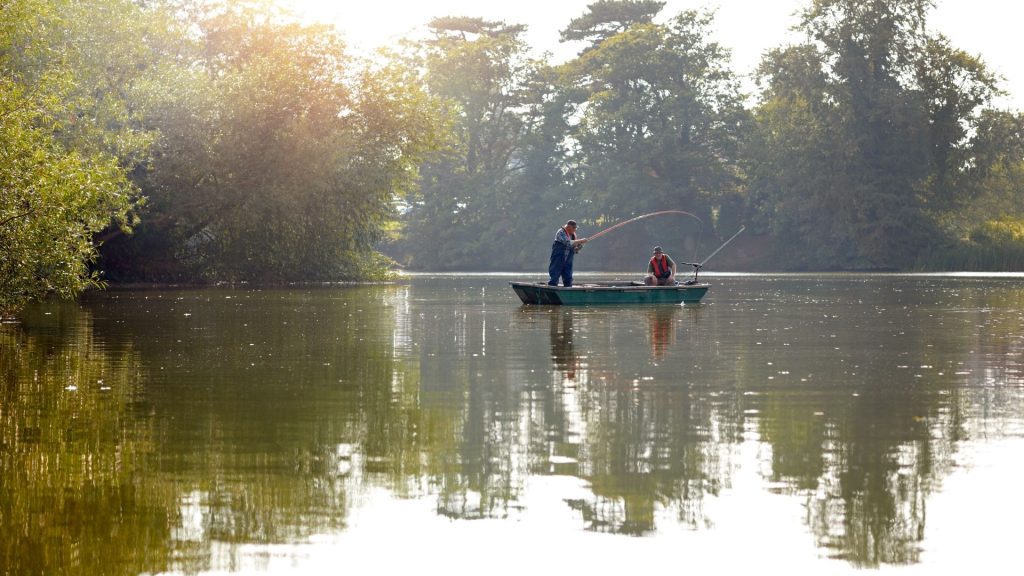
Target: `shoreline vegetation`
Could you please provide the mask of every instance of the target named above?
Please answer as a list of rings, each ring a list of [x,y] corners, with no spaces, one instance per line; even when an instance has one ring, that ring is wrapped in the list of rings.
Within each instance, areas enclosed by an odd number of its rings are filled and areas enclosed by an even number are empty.
[[[541,270],[556,226],[572,217],[585,235],[642,214],[671,209],[693,212],[700,220],[652,219],[587,247],[582,259],[610,269],[632,269],[656,243],[680,258],[720,242],[743,224],[749,232],[715,260],[714,270],[771,271],[1024,271],[1024,113],[992,107],[1002,81],[980,55],[967,54],[927,24],[934,0],[807,0],[792,22],[805,40],[768,50],[755,74],[757,93],[744,94],[712,12],[693,9],[671,14],[656,0],[596,0],[565,25],[559,39],[581,46],[577,56],[559,65],[533,53],[522,24],[442,14],[389,50],[364,59],[328,24],[307,24],[274,4],[245,0],[13,0],[0,4],[0,277],[0,317],[13,317],[26,303],[53,296],[72,299],[84,289],[149,285],[381,281],[393,270]]]

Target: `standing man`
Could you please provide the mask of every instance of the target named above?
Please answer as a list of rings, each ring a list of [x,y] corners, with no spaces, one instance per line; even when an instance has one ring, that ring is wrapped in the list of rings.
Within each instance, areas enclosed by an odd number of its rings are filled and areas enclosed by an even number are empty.
[[[549,267],[549,285],[556,287],[561,277],[564,287],[572,287],[572,279],[573,257],[580,250],[587,239],[576,239],[577,223],[573,220],[568,220],[556,233],[551,252]]]
[[[663,250],[659,245],[653,248],[653,255],[649,262],[645,284],[649,286],[666,285],[675,285],[676,264]]]

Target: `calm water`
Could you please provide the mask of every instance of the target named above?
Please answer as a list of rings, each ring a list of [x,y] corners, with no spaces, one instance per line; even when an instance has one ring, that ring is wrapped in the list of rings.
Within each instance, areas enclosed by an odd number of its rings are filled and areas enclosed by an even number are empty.
[[[744,573],[935,573],[951,570],[1005,573],[1018,564],[1024,500],[1024,277],[852,276],[707,276],[714,286],[700,307],[522,307],[502,276],[420,276],[393,285],[255,290],[112,291],[30,309],[21,325],[0,325],[0,574],[278,573],[333,574],[374,569],[383,573],[520,574],[730,571]]]

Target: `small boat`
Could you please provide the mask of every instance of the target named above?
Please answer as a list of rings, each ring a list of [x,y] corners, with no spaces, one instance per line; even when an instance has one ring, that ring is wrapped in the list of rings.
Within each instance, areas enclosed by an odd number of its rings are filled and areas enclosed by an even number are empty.
[[[565,305],[647,304],[698,304],[710,287],[707,283],[685,283],[667,286],[647,286],[641,282],[625,281],[580,284],[569,287],[549,285],[543,282],[533,283],[513,281],[509,283],[524,304]]]
[[[570,287],[554,286],[541,282],[532,283],[511,281],[510,285],[524,304],[567,305],[650,304],[698,304],[710,288],[709,284],[698,282],[698,273],[710,259],[744,231],[745,227],[741,226],[739,230],[701,262],[697,263],[680,262],[679,264],[693,267],[693,277],[687,281],[667,286],[649,286],[639,281],[617,281],[576,285]],[[591,239],[629,222],[660,213],[654,213],[638,217],[595,234]]]

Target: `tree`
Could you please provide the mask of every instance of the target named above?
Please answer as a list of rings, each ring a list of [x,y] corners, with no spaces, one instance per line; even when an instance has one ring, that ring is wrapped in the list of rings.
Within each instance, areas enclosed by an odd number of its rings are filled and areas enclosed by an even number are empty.
[[[4,144],[0,160],[0,282],[0,317],[11,315],[28,302],[54,293],[69,298],[84,288],[101,284],[101,276],[88,268],[97,253],[91,237],[112,222],[127,227],[139,193],[127,180],[126,172],[141,157],[150,138],[137,124],[127,96],[139,86],[151,54],[143,33],[158,18],[155,12],[147,12],[133,3],[114,0],[36,2],[32,0],[12,0],[0,6],[0,141]]]
[[[100,153],[86,155],[63,148],[43,126],[53,119],[33,109],[35,102],[10,83],[0,81],[0,140],[5,145],[0,165],[0,256],[0,318],[12,315],[27,302],[41,299],[53,293],[63,297],[72,297],[86,287],[99,285],[101,278],[87,266],[97,255],[91,235],[106,227],[111,220],[127,221],[134,193],[116,159]]]
[[[123,277],[155,280],[194,279],[275,281],[351,279],[383,275],[385,267],[373,250],[393,212],[394,199],[410,192],[419,162],[442,141],[444,125],[437,105],[423,93],[411,72],[395,64],[363,65],[351,60],[337,34],[324,26],[301,26],[268,9],[234,1],[199,13],[193,27],[198,33],[195,47],[177,71],[180,81],[167,85],[172,94],[153,109],[152,120],[161,135],[146,171],[139,173],[139,183],[152,201],[136,238],[121,239],[106,251],[104,263]]]
[[[925,100],[930,130],[931,173],[922,188],[923,199],[929,206],[930,211],[940,216],[944,213],[963,209],[974,195],[966,192],[970,172],[964,169],[973,156],[971,134],[983,128],[979,112],[998,92],[996,76],[989,71],[979,59],[951,46],[947,38],[940,36],[926,39],[923,53],[915,64],[915,84]]]
[[[776,258],[784,268],[807,268],[820,266],[827,262],[850,262],[856,257],[854,237],[848,221],[821,217],[843,202],[841,192],[845,187],[841,172],[833,168],[843,164],[842,151],[832,143],[832,136],[839,125],[840,116],[836,103],[827,97],[830,81],[823,65],[824,55],[814,46],[810,44],[769,51],[758,70],[763,102],[755,111],[756,129],[743,153],[749,178],[749,200],[756,215],[752,221],[758,228],[784,240],[785,252]],[[814,239],[828,239],[813,244]]]
[[[949,231],[951,238],[928,255],[925,265],[932,269],[971,270],[997,270],[1014,271],[1024,269],[1024,211],[1021,207],[1021,195],[1024,190],[1024,115],[1007,111],[985,110],[979,115],[968,144],[958,153],[968,155],[964,162],[964,167],[956,173],[960,193],[957,207],[942,215],[941,223]]]
[[[660,209],[677,208],[696,212],[711,228],[715,209],[725,197],[741,192],[742,179],[737,159],[747,120],[737,79],[728,67],[729,52],[709,39],[712,15],[686,10],[664,24],[637,22],[615,35],[602,38],[576,60],[564,65],[562,87],[570,104],[566,171],[571,174],[574,192],[585,205],[586,218],[597,224]]]
[[[523,143],[531,129],[530,114],[537,105],[536,79],[541,69],[541,62],[527,56],[527,47],[521,37],[526,27],[479,19],[450,17],[434,19],[429,25],[434,36],[418,46],[418,58],[426,72],[425,80],[430,93],[445,100],[456,120],[453,132],[455,147],[444,156],[423,164],[421,191],[407,213],[403,241],[394,246],[407,264],[423,269],[483,269],[514,265],[515,259],[506,252],[507,240],[515,238],[523,203],[516,192],[516,179],[524,170]]]
[[[606,39],[625,31],[633,25],[651,23],[664,7],[665,2],[654,0],[600,0],[587,6],[588,11],[579,17],[572,20],[561,33],[561,41],[587,41],[592,49]]]
[[[1004,218],[1024,220],[1024,205],[1021,201],[1021,196],[1024,192],[1024,114],[1005,111],[985,110],[980,115],[974,128],[968,148],[971,155],[967,162],[967,170],[970,202],[964,209],[954,212],[959,215],[957,228],[962,231],[973,223]]]
[[[754,197],[759,199],[776,236],[784,240],[787,261],[806,268],[905,268],[914,266],[929,247],[942,240],[941,216],[962,203],[962,172],[970,154],[966,147],[981,106],[995,94],[994,79],[979,61],[950,47],[946,39],[927,34],[926,16],[933,3],[929,0],[869,1],[815,0],[803,14],[800,27],[808,34],[809,44],[769,53],[759,71],[765,89],[757,113],[759,124],[757,145],[751,150]]]

